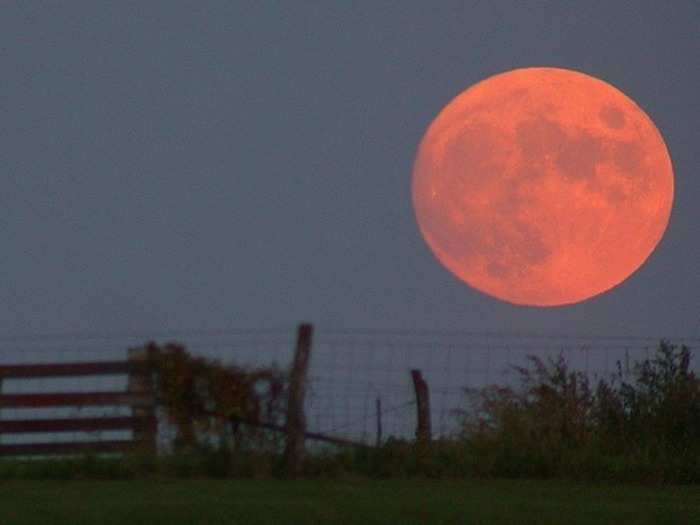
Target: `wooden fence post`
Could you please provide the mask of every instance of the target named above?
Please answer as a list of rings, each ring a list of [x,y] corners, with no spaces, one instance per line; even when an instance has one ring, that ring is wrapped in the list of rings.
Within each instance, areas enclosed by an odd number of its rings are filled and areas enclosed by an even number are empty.
[[[417,417],[416,438],[418,443],[424,445],[430,442],[431,438],[431,426],[430,413],[429,390],[426,382],[423,378],[420,370],[414,369],[411,372],[416,398],[417,412]]]
[[[381,401],[381,397],[378,396],[376,399],[376,448],[380,447],[382,443],[382,420]]]
[[[286,419],[286,445],[284,455],[285,466],[289,475],[295,475],[300,471],[305,453],[305,442],[306,422],[304,410],[304,404],[306,389],[306,380],[310,357],[313,328],[312,324],[301,324],[298,328],[296,348],[291,372]]]
[[[148,453],[156,453],[157,422],[155,414],[155,404],[152,380],[147,365],[148,351],[143,348],[131,348],[128,352],[128,359],[131,366],[128,378],[128,392],[134,394],[145,394],[151,398],[151,403],[144,405],[138,405],[132,406],[132,416],[139,419],[140,423],[133,431],[133,440]]]
[[[0,377],[0,398],[2,395],[2,385],[3,381],[1,375]],[[3,414],[2,404],[0,404],[0,421],[2,420]],[[2,432],[0,430],[0,445],[2,445],[3,440],[2,436]]]

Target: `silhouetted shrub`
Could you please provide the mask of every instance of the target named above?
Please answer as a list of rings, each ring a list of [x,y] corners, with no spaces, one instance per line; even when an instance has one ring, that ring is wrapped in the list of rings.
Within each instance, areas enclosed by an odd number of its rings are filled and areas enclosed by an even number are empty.
[[[467,392],[470,405],[461,414],[463,422],[462,438],[476,459],[472,466],[475,474],[485,475],[526,476],[562,476],[593,479],[620,479],[691,482],[700,480],[700,382],[690,368],[691,354],[687,346],[677,347],[662,340],[654,356],[636,365],[629,380],[623,373],[618,362],[618,372],[608,380],[601,380],[593,390],[585,373],[570,371],[563,357],[545,360],[529,356],[529,366],[516,368],[519,380],[514,387],[491,386]]]
[[[678,453],[696,447],[700,433],[700,381],[690,369],[691,354],[687,347],[677,347],[662,341],[654,358],[646,360],[635,367],[634,381],[630,383],[621,380],[619,394],[622,402],[626,433],[625,438],[634,439],[636,446]],[[618,377],[622,380],[622,374],[619,370]]]
[[[189,354],[183,345],[172,343],[161,346],[150,342],[144,347],[147,357],[147,363],[153,379],[153,387],[159,406],[163,408],[169,422],[175,426],[176,434],[174,444],[176,451],[185,450],[194,451],[200,447],[228,446],[226,435],[229,430],[233,430],[234,446],[240,448],[252,443],[258,448],[268,445],[274,447],[279,446],[279,437],[259,428],[254,425],[261,422],[278,422],[282,418],[286,389],[286,374],[275,368],[263,368],[247,369],[236,366],[226,366],[218,362]],[[253,424],[231,426],[231,420],[236,418]]]

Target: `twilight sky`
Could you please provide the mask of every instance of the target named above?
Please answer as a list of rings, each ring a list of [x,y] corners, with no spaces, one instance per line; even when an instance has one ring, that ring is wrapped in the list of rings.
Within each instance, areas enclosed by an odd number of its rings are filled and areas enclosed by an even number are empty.
[[[23,2],[0,1],[0,237],[3,247],[0,286],[0,335],[64,332],[156,332],[165,330],[286,328],[306,319],[328,330],[445,330],[677,336],[700,336],[700,140],[699,65],[700,5],[697,1],[651,2],[364,2],[122,1]],[[676,197],[667,234],[645,265],[621,286],[582,304],[555,308],[529,308],[500,302],[463,285],[436,261],[418,232],[411,201],[411,171],[418,143],[436,113],[464,88],[495,73],[526,66],[552,66],[580,70],[619,87],[649,114],[665,138],[674,165]]]

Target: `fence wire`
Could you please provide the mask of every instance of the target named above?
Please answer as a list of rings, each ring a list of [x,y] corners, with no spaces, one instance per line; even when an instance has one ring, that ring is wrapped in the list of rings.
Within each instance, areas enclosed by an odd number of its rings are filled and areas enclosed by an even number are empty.
[[[486,332],[336,332],[317,330],[314,335],[306,399],[307,426],[309,431],[371,444],[377,443],[380,425],[382,438],[413,438],[416,424],[416,408],[410,369],[420,369],[430,389],[433,434],[438,437],[450,435],[459,430],[459,421],[454,412],[465,407],[465,388],[477,388],[496,383],[506,385],[515,382],[514,367],[527,365],[527,355],[545,358],[563,355],[571,369],[583,372],[592,380],[608,378],[619,369],[628,375],[637,363],[653,356],[661,337],[518,334]],[[177,342],[182,344],[193,354],[237,366],[289,368],[293,357],[296,332],[291,329],[284,331],[243,331],[171,332],[149,336],[142,334],[121,335],[79,334],[0,339],[0,364],[24,364],[124,360],[128,349],[153,341],[157,343]],[[125,390],[127,378],[122,375],[77,378],[6,379],[1,383],[2,393],[87,392]],[[128,415],[128,408],[89,407],[70,409],[0,409],[1,419],[29,419]],[[50,435],[0,435],[0,444],[24,443],[39,440],[67,441],[94,440],[96,434],[63,433]],[[666,338],[671,344],[686,345],[693,350],[700,346],[699,337]],[[100,432],[98,440],[130,439],[128,432]],[[160,437],[167,441],[170,437],[165,427]],[[693,360],[693,368],[698,371],[698,362]]]

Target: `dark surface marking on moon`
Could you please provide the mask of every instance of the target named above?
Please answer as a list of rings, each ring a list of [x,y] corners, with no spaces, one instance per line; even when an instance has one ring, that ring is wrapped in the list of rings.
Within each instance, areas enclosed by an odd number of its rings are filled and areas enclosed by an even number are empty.
[[[602,160],[603,154],[603,150],[601,140],[585,131],[579,131],[575,136],[568,138],[563,144],[556,158],[556,162],[557,166],[565,178],[576,180],[585,179],[593,179],[595,176],[595,167]]]
[[[620,129],[624,127],[626,122],[626,118],[623,111],[613,106],[608,105],[602,108],[599,113],[600,118],[606,126],[612,129]]]
[[[542,162],[547,155],[554,154],[565,141],[566,137],[564,132],[558,124],[548,119],[540,117],[540,118],[524,120],[516,126],[516,139],[521,151],[523,161],[529,164],[535,163],[538,164]],[[536,171],[532,169],[531,175],[535,175]]]
[[[497,144],[498,132],[490,125],[483,123],[474,123],[463,129],[450,141],[446,145],[443,163],[443,168],[451,175],[457,172],[464,172],[470,175],[478,174],[485,168],[495,163],[493,159],[498,157]]]
[[[486,268],[487,275],[497,278],[507,278],[515,276],[523,276],[531,267],[545,262],[551,254],[550,248],[544,243],[542,234],[537,226],[527,222],[516,220],[509,227],[496,223],[491,226],[492,234],[489,242],[482,242],[479,248],[487,261]],[[506,260],[508,264],[501,262]]]
[[[642,167],[643,153],[638,143],[634,142],[618,142],[613,146],[612,158],[615,165],[627,175],[638,175]]]
[[[619,185],[611,185],[606,189],[605,196],[607,201],[614,205],[621,205],[627,200],[627,196],[623,190]]]

